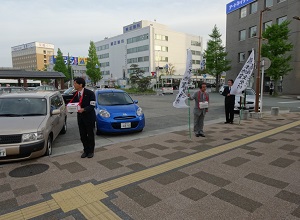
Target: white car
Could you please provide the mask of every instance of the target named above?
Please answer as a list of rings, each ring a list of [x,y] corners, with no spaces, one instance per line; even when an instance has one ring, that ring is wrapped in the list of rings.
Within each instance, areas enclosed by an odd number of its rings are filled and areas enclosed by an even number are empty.
[[[222,95],[223,91],[224,91],[225,87],[228,87],[228,85],[222,85],[219,90],[219,94]]]
[[[166,93],[170,94],[173,94],[173,88],[172,84],[164,84],[162,88],[162,94],[168,94]]]
[[[256,94],[254,90],[251,88],[247,88],[243,94],[241,95],[236,95],[235,98],[235,104],[234,109],[235,111],[239,111],[242,107],[245,109],[251,111],[253,111],[255,107],[255,98]],[[246,93],[246,102],[243,107],[242,105],[244,103],[242,101],[242,104],[240,102],[240,98],[245,96]]]
[[[195,89],[195,85],[191,83],[192,84],[188,84],[188,88],[191,89]]]

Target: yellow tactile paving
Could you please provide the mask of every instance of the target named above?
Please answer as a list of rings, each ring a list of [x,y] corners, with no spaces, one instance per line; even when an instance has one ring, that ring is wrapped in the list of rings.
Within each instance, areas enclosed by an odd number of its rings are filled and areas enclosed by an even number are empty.
[[[100,201],[100,200],[107,197],[106,192],[140,181],[189,164],[209,157],[235,148],[283,131],[300,125],[300,121],[296,121],[273,129],[226,144],[201,152],[172,161],[141,171],[124,176],[95,186],[91,183],[86,184],[56,193],[52,194],[53,200],[51,200],[13,212],[0,216],[0,220],[14,220],[34,218],[60,208],[65,212],[77,209],[88,219],[114,220],[121,219]]]
[[[232,149],[252,142],[259,139],[275,134],[296,126],[300,125],[300,120],[295,122],[281,126],[277,128],[267,131],[229,143],[212,149],[201,152],[182,158],[151,168],[141,171],[122,177],[100,184],[96,186],[104,192],[107,192],[121,187],[126,185],[132,183],[163,173],[200,160]]]
[[[10,213],[9,213],[5,215],[0,216],[0,220],[23,220],[24,218],[23,219],[23,215],[21,211],[21,210],[17,211],[14,212]]]
[[[66,190],[53,194],[52,195],[52,196],[57,203],[60,208],[65,212],[73,210],[93,202],[98,201],[107,197],[107,195],[96,187],[92,183],[88,183],[83,185]]]
[[[78,210],[88,219],[110,219],[112,220],[121,219],[115,214],[107,207],[102,203],[99,200],[98,202],[94,202],[86,205],[87,206],[80,207]]]

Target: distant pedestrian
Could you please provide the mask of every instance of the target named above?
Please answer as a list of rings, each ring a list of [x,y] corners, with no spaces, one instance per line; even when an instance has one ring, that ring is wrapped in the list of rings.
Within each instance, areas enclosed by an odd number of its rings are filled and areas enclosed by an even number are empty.
[[[196,91],[191,97],[189,93],[188,96],[190,100],[195,100],[195,106],[193,111],[194,115],[194,132],[196,137],[202,136],[200,137],[205,137],[205,135],[203,131],[204,123],[204,118],[206,114],[207,111],[208,113],[209,95],[206,91],[207,85],[206,87],[206,83],[201,83],[199,87],[199,91]]]
[[[226,119],[225,124],[229,123],[232,124],[233,124],[234,116],[234,111],[235,99],[235,95],[231,94],[231,88],[234,82],[232,79],[229,79],[228,82],[228,87],[225,87],[223,92],[222,93],[223,96],[225,96],[225,111]]]
[[[272,82],[270,83],[269,94],[272,95],[274,90],[274,86]]]
[[[96,117],[95,110],[95,93],[90,90],[85,88],[85,80],[80,77],[74,79],[74,87],[77,91],[71,101],[73,103],[79,103],[79,106],[77,114],[77,120],[79,128],[80,136],[81,140],[83,144],[84,151],[80,158],[84,158],[86,157],[91,158],[94,156],[95,140],[94,132]]]

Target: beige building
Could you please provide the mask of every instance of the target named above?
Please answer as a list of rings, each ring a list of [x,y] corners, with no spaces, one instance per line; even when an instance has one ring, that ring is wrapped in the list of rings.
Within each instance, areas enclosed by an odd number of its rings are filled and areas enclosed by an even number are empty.
[[[53,44],[38,42],[30,42],[32,43],[28,43],[12,47],[11,50],[12,58],[12,62],[13,68],[15,68],[27,70],[43,70],[45,66],[45,65],[49,65],[49,57],[53,56],[54,54],[54,46]]]

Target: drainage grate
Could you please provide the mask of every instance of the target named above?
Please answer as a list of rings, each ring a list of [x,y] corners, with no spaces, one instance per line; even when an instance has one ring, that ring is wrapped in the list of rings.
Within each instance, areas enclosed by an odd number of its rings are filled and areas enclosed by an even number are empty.
[[[43,164],[31,164],[33,165],[28,165],[20,167],[19,167],[15,169],[10,172],[9,171],[9,176],[14,177],[20,178],[21,177],[27,177],[36,175],[44,172],[49,169],[49,165]]]

